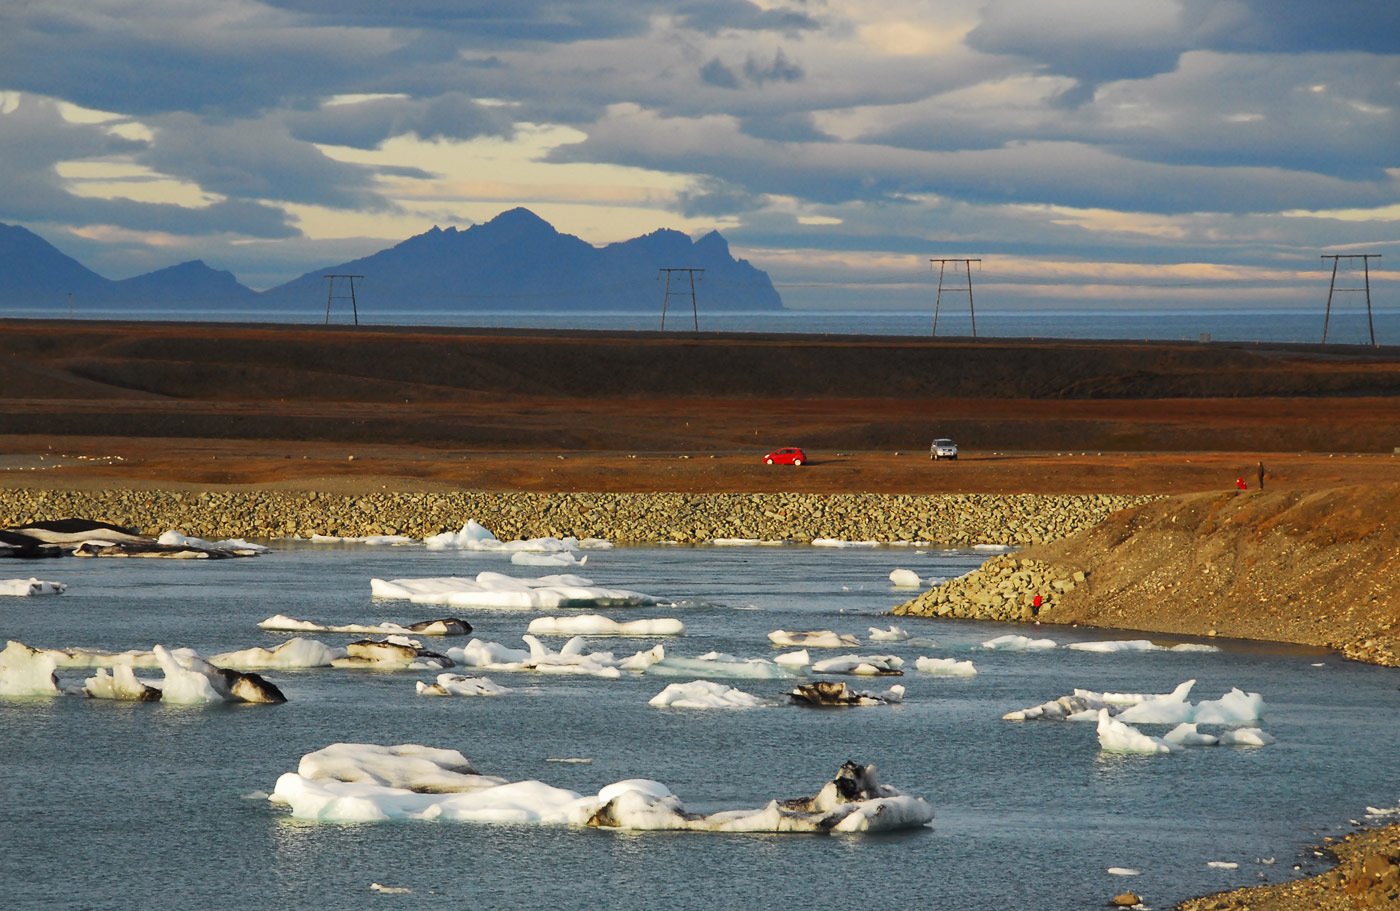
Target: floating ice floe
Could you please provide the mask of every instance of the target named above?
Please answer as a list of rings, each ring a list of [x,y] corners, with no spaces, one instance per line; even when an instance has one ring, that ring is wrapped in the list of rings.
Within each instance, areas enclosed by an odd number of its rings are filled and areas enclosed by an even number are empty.
[[[416,691],[419,695],[432,696],[494,696],[512,692],[507,688],[495,683],[490,678],[449,673],[438,674],[435,682],[431,684],[419,680],[416,684]]]
[[[43,595],[53,595],[62,594],[66,589],[66,585],[60,582],[44,581],[32,577],[27,580],[19,579],[0,580],[0,596],[15,596],[19,597]]]
[[[555,653],[532,635],[523,636],[529,651],[509,648],[497,643],[473,639],[465,647],[449,649],[448,656],[457,664],[489,670],[510,671],[534,671],[543,673],[587,675],[608,678],[619,678],[623,670],[642,670],[663,657],[664,653],[660,646],[641,652],[619,662],[611,652],[584,653],[585,638],[577,636],[571,638]]]
[[[983,649],[1013,651],[1020,651],[1050,649],[1057,648],[1057,643],[1052,639],[1034,639],[1021,635],[1009,634],[984,641],[981,645]]]
[[[1246,727],[1223,732],[1219,738],[1219,744],[1224,745],[1247,746],[1263,746],[1272,744],[1276,742],[1275,738],[1256,727]]]
[[[717,677],[735,679],[785,679],[793,677],[797,673],[795,665],[782,664],[763,658],[741,659],[731,655],[717,652],[710,652],[697,657],[676,657],[668,656],[646,668],[646,673],[653,675],[676,676]]]
[[[1214,869],[1229,870],[1233,870],[1237,869],[1239,865],[1237,862],[1215,861],[1211,861],[1207,863],[1207,867]]]
[[[314,639],[296,637],[285,641],[272,648],[253,647],[242,650],[217,654],[209,658],[210,663],[222,668],[243,669],[301,669],[333,666],[334,662],[348,656],[347,649],[331,646]]]
[[[1213,746],[1220,743],[1220,738],[1214,735],[1198,732],[1196,723],[1182,722],[1161,738],[1169,744],[1184,746]]]
[[[851,690],[844,681],[817,681],[812,683],[798,686],[788,694],[794,704],[809,707],[860,707],[893,704],[902,702],[905,691],[903,685],[896,685],[881,693]]]
[[[570,574],[544,576],[536,578],[518,578],[494,572],[481,572],[473,579],[450,577],[387,580],[371,579],[372,596],[379,599],[407,600],[417,603],[492,609],[555,609],[563,607],[596,607],[655,606],[659,601],[653,596],[633,591],[598,587],[590,579]]]
[[[858,647],[861,643],[855,636],[848,634],[838,634],[830,630],[812,631],[789,631],[780,629],[769,633],[768,637],[772,644],[779,647],[820,648],[837,648]]]
[[[981,543],[972,545],[972,550],[985,553],[1007,553],[1015,550],[1015,546],[1000,544]]]
[[[797,669],[806,667],[810,662],[810,655],[807,649],[802,649],[797,651],[781,653],[773,657],[773,661],[778,664],[784,667]]]
[[[421,544],[419,540],[408,536],[398,535],[383,535],[348,537],[317,534],[313,534],[308,540],[315,544],[352,544],[374,546],[405,546]]]
[[[46,696],[61,695],[56,674],[57,658],[53,653],[30,647],[14,640],[9,640],[4,650],[0,652],[0,696]]]
[[[168,530],[156,539],[156,544],[210,551],[229,551],[239,556],[251,556],[269,552],[272,549],[264,545],[249,542],[241,538],[215,541],[208,541],[197,537],[187,536],[175,530]]]
[[[1079,642],[1071,643],[1067,647],[1075,650],[1107,654],[1134,652],[1163,651],[1198,653],[1219,652],[1219,647],[1204,644],[1190,643],[1182,643],[1172,646],[1159,646],[1148,640],[1112,640]]]
[[[783,546],[789,542],[779,539],[732,538],[716,538],[706,542],[712,545],[717,546],[745,547],[756,546]]]
[[[537,636],[677,636],[685,634],[685,625],[677,618],[642,619],[624,622],[619,622],[602,615],[590,614],[567,617],[542,617],[531,620],[527,632]]]
[[[489,530],[473,519],[466,522],[459,532],[447,532],[424,539],[424,545],[430,549],[447,549],[451,548],[477,551],[559,553],[585,548],[603,549],[612,547],[611,543],[603,539],[589,538],[581,540],[574,537],[556,538],[552,536],[505,542],[501,541]]]
[[[517,565],[544,566],[580,566],[586,564],[588,559],[587,555],[580,557],[569,551],[554,553],[539,553],[524,551],[512,552],[511,563]]]
[[[278,614],[259,622],[258,627],[271,631],[320,632],[376,635],[395,635],[458,636],[469,635],[473,628],[467,621],[456,618],[443,618],[412,623],[404,625],[386,621],[378,624],[321,625],[311,621],[299,620]]]
[[[933,819],[933,809],[925,801],[878,782],[873,767],[848,762],[815,797],[771,802],[758,809],[725,811],[704,815],[689,812],[665,784],[645,779],[630,779],[612,784],[589,796],[536,781],[511,782],[479,774],[459,752],[411,745],[385,747],[363,744],[336,744],[304,756],[297,772],[283,773],[268,801],[287,807],[299,819],[357,822],[399,819],[584,826],[615,829],[739,832],[877,832],[925,826]]]
[[[670,684],[648,701],[651,706],[696,709],[727,708],[749,708],[762,706],[767,704],[764,700],[733,687],[705,680]]]
[[[27,540],[33,544],[19,549],[33,556],[53,555],[47,548],[58,547],[77,556],[90,557],[128,557],[198,559],[253,556],[266,551],[266,547],[241,540],[210,542],[169,531],[157,539],[106,523],[83,519],[62,519],[43,521],[7,529],[4,542],[12,549]]]
[[[882,629],[875,627],[869,627],[870,641],[900,642],[910,640],[910,634],[902,628],[892,625],[886,629]]]
[[[160,645],[155,645],[153,651],[165,676],[161,689],[161,701],[168,703],[194,704],[220,702],[279,703],[286,701],[285,696],[273,685],[255,673],[243,673],[218,667],[197,656],[178,657]]]
[[[810,668],[811,673],[826,674],[846,674],[858,676],[897,676],[902,675],[903,660],[893,655],[873,655],[867,656],[845,655],[814,662]]]
[[[916,659],[915,666],[918,671],[934,675],[949,676],[974,676],[977,672],[972,661],[949,658],[930,658],[921,656]]]
[[[1163,739],[1144,734],[1132,726],[1110,717],[1107,708],[1098,711],[1098,738],[1101,750],[1105,752],[1142,754],[1160,754],[1173,752],[1174,747]]]
[[[912,648],[936,648],[940,647],[937,641],[928,637],[913,637],[905,641],[906,645]]]
[[[1111,715],[1126,723],[1147,724],[1171,724],[1200,723],[1238,725],[1257,720],[1263,716],[1264,703],[1259,693],[1246,693],[1235,687],[1218,700],[1205,700],[1197,704],[1190,703],[1188,697],[1196,681],[1192,679],[1180,684],[1170,694],[1102,693],[1076,688],[1072,695],[1060,697],[1040,705],[1007,713],[1002,720],[1059,720],[1082,721],[1096,720],[1099,709],[1108,709]]]
[[[454,667],[454,661],[449,657],[422,647],[421,642],[402,636],[389,636],[382,640],[364,639],[349,643],[345,648],[345,656],[333,659],[330,665],[340,668],[365,668],[379,670],[392,670],[409,669],[418,670]]]
[[[895,569],[889,575],[890,582],[897,588],[915,588],[921,585],[922,581],[918,574],[911,570],[905,569]]]
[[[811,546],[818,547],[841,548],[873,548],[881,546],[881,542],[872,540],[854,541],[831,538],[815,538],[810,542]]]
[[[105,668],[98,668],[95,675],[84,682],[83,691],[89,698],[122,701],[159,701],[162,696],[161,689],[153,684],[138,679],[133,668],[128,665],[117,665],[110,672]]]
[[[1122,867],[1111,867],[1106,870],[1109,875],[1124,876],[1135,876],[1142,875],[1140,871],[1135,869]]]

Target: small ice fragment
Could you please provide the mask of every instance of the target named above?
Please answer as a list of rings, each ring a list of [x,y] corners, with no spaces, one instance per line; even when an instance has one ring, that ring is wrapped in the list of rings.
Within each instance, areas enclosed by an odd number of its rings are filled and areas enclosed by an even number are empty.
[[[737,688],[704,680],[699,680],[688,683],[672,683],[649,700],[649,704],[655,706],[696,709],[729,708],[750,708],[764,705],[762,700]]]
[[[920,586],[922,582],[918,574],[911,570],[905,569],[895,569],[889,574],[889,578],[894,587],[899,588],[915,588]]]
[[[573,764],[592,764],[593,758],[576,757],[551,757],[544,760],[550,763]]]
[[[386,894],[410,894],[413,890],[409,888],[384,885],[373,881],[370,885],[370,890]]]
[[[1028,650],[1051,649],[1056,647],[1056,643],[1049,639],[1032,639],[1025,636],[1009,634],[982,642],[981,648],[993,650],[1022,651]]]
[[[1229,870],[1233,870],[1238,868],[1238,862],[1212,861],[1208,862],[1208,867],[1216,869]]]
[[[1107,708],[1098,710],[1098,736],[1101,750],[1105,752],[1126,753],[1163,754],[1172,752],[1174,748],[1160,738],[1153,737],[1146,735],[1129,725],[1110,717]]]
[[[1250,746],[1263,746],[1275,743],[1275,738],[1256,727],[1249,727],[1224,732],[1220,737],[1220,744],[1225,745]]]
[[[1109,875],[1122,876],[1135,876],[1142,875],[1140,871],[1135,869],[1123,867],[1110,867],[1107,871]]]
[[[19,579],[0,580],[0,596],[20,596],[51,595],[62,594],[67,587],[64,583],[40,580],[32,577],[27,580]]]
[[[856,647],[860,644],[857,638],[849,634],[838,634],[830,630],[810,631],[798,631],[776,630],[769,633],[768,637],[773,645],[780,647],[835,648]]]
[[[869,627],[870,637],[871,641],[887,641],[892,642],[905,641],[910,638],[910,634],[905,630],[892,624],[888,629],[882,629],[875,627]]]
[[[916,659],[916,669],[922,672],[936,675],[949,676],[974,676],[977,672],[973,663],[965,660],[961,661],[951,658],[930,658],[921,656]]]

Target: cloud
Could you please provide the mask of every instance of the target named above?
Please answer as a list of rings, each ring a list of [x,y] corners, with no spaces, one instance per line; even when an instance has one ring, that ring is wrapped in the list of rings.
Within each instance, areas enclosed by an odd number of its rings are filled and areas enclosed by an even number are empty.
[[[712,34],[727,30],[772,31],[793,35],[820,28],[819,22],[810,15],[790,7],[763,8],[747,0],[705,0],[705,2],[682,3],[677,11],[677,21],[685,27]]]
[[[458,91],[431,98],[374,97],[359,101],[325,104],[312,111],[292,111],[284,117],[292,137],[310,142],[364,149],[374,148],[387,139],[412,133],[422,139],[468,139],[482,135],[510,136],[513,129],[512,121],[501,108],[485,106]]]

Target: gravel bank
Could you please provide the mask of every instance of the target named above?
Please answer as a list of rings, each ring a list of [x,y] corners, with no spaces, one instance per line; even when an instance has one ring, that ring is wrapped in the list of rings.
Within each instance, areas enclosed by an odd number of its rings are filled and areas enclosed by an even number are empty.
[[[350,537],[394,534],[421,537],[459,528],[468,519],[476,519],[504,540],[543,536],[601,537],[620,543],[645,543],[665,540],[691,543],[720,538],[808,541],[818,538],[891,542],[914,540],[961,546],[985,543],[1024,545],[1053,541],[1099,522],[1110,513],[1152,498],[1137,496],[1078,495],[682,494],[530,493],[524,492],[380,493],[352,496],[305,491],[187,491],[118,489],[86,491],[1,488],[0,527],[69,516],[97,519],[155,534],[171,529],[203,538],[272,538],[324,534]]]

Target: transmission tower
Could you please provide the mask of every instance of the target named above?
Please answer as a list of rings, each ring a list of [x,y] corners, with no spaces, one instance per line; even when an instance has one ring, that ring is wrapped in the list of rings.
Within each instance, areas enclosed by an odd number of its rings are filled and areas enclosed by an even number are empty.
[[[972,337],[976,338],[975,313],[970,265],[974,262],[978,263],[980,268],[981,259],[957,258],[930,258],[931,268],[934,263],[938,263],[939,281],[935,301],[935,312],[933,324],[932,335],[936,337],[937,331],[937,325],[941,303],[941,295],[944,290],[957,291],[966,290],[969,304],[969,310],[971,321]],[[948,265],[962,263],[967,281],[966,286],[945,286],[945,272]]]
[[[666,278],[665,295],[663,299],[663,307],[661,323],[661,329],[665,330],[665,321],[670,295],[682,296],[686,293],[682,290],[672,291],[671,286],[673,274],[683,272],[688,274],[689,282],[689,293],[692,304],[695,331],[698,331],[698,309],[695,286],[695,273],[704,273],[704,268],[660,268],[658,278],[664,273]]]
[[[1321,255],[1322,260],[1333,259],[1333,267],[1326,308],[1322,338],[1322,343],[1326,344],[1334,293],[1360,292],[1365,294],[1368,324],[1371,346],[1376,346],[1372,313],[1369,282],[1369,259],[1373,258],[1380,259],[1382,254],[1349,254]],[[1336,288],[1338,267],[1340,259],[1361,260],[1364,279],[1364,285],[1360,288]]]
[[[358,316],[354,282],[358,279],[363,279],[364,275],[336,274],[327,274],[322,276],[328,280],[328,292],[325,321],[328,325],[330,321],[332,299],[338,297],[342,299],[349,299],[352,304],[352,311],[354,318],[354,324],[358,326]],[[335,295],[335,285],[337,279],[347,280],[349,287],[348,294]]]

